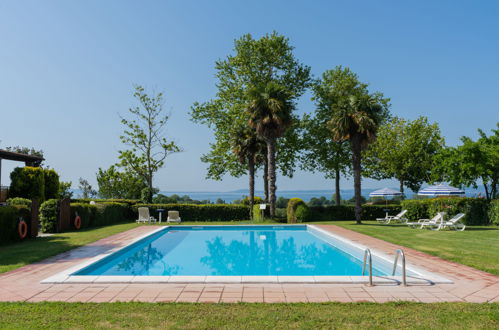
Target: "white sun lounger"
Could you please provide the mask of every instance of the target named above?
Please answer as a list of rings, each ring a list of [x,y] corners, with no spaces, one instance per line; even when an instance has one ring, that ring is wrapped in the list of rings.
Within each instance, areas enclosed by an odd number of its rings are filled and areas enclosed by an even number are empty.
[[[138,210],[138,219],[135,221],[138,223],[149,223],[158,221],[154,217],[150,216],[149,209],[150,208],[144,207],[139,207]]]
[[[181,222],[181,217],[180,219],[179,212],[177,211],[168,211],[168,215],[167,222]]]
[[[447,228],[455,230],[464,231],[466,226],[466,225],[461,222],[465,215],[464,213],[459,213],[449,220],[444,223],[443,224],[440,229]]]
[[[388,216],[388,215],[384,218],[377,218],[376,220],[381,223],[385,224],[389,224],[391,221],[395,221],[403,223],[408,221],[407,220],[404,216],[407,212],[407,210],[402,210],[400,213],[394,216]]]
[[[431,219],[421,219],[416,222],[408,222],[406,223],[409,227],[414,228],[419,227],[420,229],[438,227],[442,225],[444,216],[445,216],[445,212],[439,212]]]

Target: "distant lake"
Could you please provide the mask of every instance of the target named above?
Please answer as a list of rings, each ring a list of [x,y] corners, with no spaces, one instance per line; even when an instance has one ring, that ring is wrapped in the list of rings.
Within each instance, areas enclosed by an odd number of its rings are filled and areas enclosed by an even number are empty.
[[[238,191],[222,192],[188,192],[162,191],[161,193],[168,196],[175,194],[182,196],[186,195],[195,200],[207,200],[214,202],[219,198],[223,200],[227,203],[230,203],[235,200],[240,200],[249,194],[247,190],[236,190]],[[328,199],[332,199],[333,194],[333,190],[290,190],[286,191],[277,191],[277,197],[292,198],[300,198],[306,202],[310,201],[311,198],[324,196]],[[341,190],[341,199],[351,199],[354,195],[354,190]],[[466,189],[466,196],[473,197],[479,192],[481,192],[483,197],[484,193],[479,190],[470,189]],[[362,189],[362,195],[367,198],[368,198],[369,193],[377,189]],[[254,196],[264,197],[263,191],[256,191]],[[405,192],[408,198],[412,198],[413,192],[409,190]]]

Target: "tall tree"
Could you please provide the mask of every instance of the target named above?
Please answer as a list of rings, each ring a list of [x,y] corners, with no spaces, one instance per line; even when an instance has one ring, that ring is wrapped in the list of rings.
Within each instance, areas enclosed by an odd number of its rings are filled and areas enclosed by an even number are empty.
[[[247,127],[241,127],[235,131],[233,140],[234,144],[233,152],[237,155],[241,164],[247,165],[249,180],[249,194],[250,216],[252,220],[253,212],[255,185],[255,165],[262,162],[262,151],[266,148],[253,130]]]
[[[449,147],[442,150],[436,157],[435,166],[432,172],[432,179],[435,181],[448,181],[453,185],[463,187],[472,187],[477,188],[480,180],[483,184],[487,199],[494,199],[498,197],[499,174],[499,123],[496,123],[497,128],[492,130],[493,135],[487,136],[480,128],[478,131],[480,137],[475,141],[468,137],[461,137],[462,145],[455,147]]]
[[[351,167],[351,154],[349,144],[343,141],[339,142],[333,139],[328,123],[338,109],[341,102],[345,102],[345,98],[351,95],[361,94],[366,92],[367,85],[359,82],[358,77],[348,68],[338,66],[335,68],[324,72],[321,77],[312,84],[313,95],[312,99],[315,103],[316,107],[312,116],[305,115],[302,120],[302,124],[304,131],[302,139],[305,150],[302,157],[302,167],[307,170],[324,172],[326,178],[335,178],[335,201],[338,206],[341,200],[340,185],[340,176],[349,174]]]
[[[376,141],[367,148],[364,153],[365,165],[363,169],[363,175],[377,179],[396,178],[400,184],[400,192],[404,192],[404,185],[414,191],[418,191],[423,183],[430,181],[431,172],[434,165],[434,157],[444,146],[444,140],[440,134],[440,130],[437,123],[429,124],[427,117],[420,117],[413,121],[409,121],[401,118],[394,117],[380,128],[377,135]]]
[[[106,170],[99,168],[97,174],[97,179],[99,196],[103,198],[132,199],[140,199],[142,190],[147,187],[145,181],[134,173],[129,171],[120,171],[114,164]]]
[[[96,196],[97,195],[97,191],[93,189],[93,188],[86,179],[80,178],[79,179],[79,189],[81,190],[82,194],[82,198],[92,198]]]
[[[284,87],[273,82],[269,82],[264,85],[257,86],[249,90],[249,99],[251,100],[247,110],[250,116],[249,125],[256,130],[257,135],[263,139],[266,143],[267,149],[268,181],[270,212],[271,217],[275,217],[276,189],[276,163],[275,159],[276,153],[276,142],[278,138],[282,137],[288,128],[292,125],[294,105],[292,101],[291,96]]]
[[[249,114],[246,110],[249,103],[249,90],[255,86],[264,85],[270,82],[275,82],[284,87],[292,98],[299,98],[310,83],[310,68],[298,62],[293,55],[293,47],[289,45],[289,39],[274,32],[256,40],[249,34],[243,36],[234,42],[234,54],[216,62],[216,74],[218,91],[215,98],[207,102],[194,104],[191,109],[191,117],[194,122],[204,124],[213,129],[216,141],[210,145],[211,150],[201,158],[209,164],[207,177],[220,180],[227,173],[234,176],[239,176],[247,172],[247,166],[241,164],[238,158],[233,152],[233,143],[230,132],[233,126],[247,125],[249,118]],[[277,165],[283,174],[291,177],[295,163],[295,155],[298,148],[297,142],[297,133],[292,130],[298,126],[294,124],[277,143]]]
[[[166,157],[171,154],[182,150],[172,141],[168,141],[164,136],[164,131],[169,117],[163,111],[163,94],[159,93],[150,97],[142,86],[135,86],[134,96],[140,105],[129,109],[132,119],[128,119],[121,117],[122,124],[126,127],[122,136],[120,136],[122,142],[132,148],[127,150],[119,151],[120,165],[128,171],[133,172],[146,183],[149,193],[146,199],[148,202],[152,202],[153,182],[153,176],[159,169],[163,167]]]
[[[337,111],[335,111],[332,118],[329,122],[330,128],[333,135],[333,139],[337,141],[350,141],[352,156],[352,165],[354,180],[355,202],[355,213],[356,221],[359,225],[361,221],[361,152],[367,145],[375,140],[378,128],[387,114],[388,110],[388,100],[382,98],[380,93],[371,94],[365,93],[366,94],[350,95],[346,101],[340,103]]]

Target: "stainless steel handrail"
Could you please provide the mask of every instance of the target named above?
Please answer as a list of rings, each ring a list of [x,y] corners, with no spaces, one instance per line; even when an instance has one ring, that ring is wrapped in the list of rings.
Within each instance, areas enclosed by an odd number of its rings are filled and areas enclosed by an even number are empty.
[[[369,285],[372,286],[373,286],[372,273],[372,256],[369,248],[366,248],[364,255],[364,258],[362,271],[362,275],[363,277],[365,272],[366,266],[367,256],[369,257],[368,262],[369,260]]]
[[[402,249],[397,249],[393,267],[392,276],[394,276],[396,272],[396,270],[398,263],[398,258],[400,254],[402,257],[402,281],[404,286],[407,286],[406,275],[406,264],[405,255]]]

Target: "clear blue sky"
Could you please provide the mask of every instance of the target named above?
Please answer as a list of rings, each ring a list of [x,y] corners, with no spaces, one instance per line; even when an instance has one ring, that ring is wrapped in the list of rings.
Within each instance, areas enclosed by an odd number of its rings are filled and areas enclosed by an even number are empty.
[[[121,128],[118,117],[133,105],[132,84],[141,84],[150,89],[165,91],[166,108],[172,115],[167,132],[185,151],[170,157],[165,168],[158,173],[154,184],[163,190],[196,191],[225,191],[247,187],[247,177],[236,179],[227,177],[221,182],[205,180],[205,165],[198,158],[207,150],[213,134],[207,128],[190,122],[188,112],[193,102],[208,100],[215,95],[214,62],[232,52],[233,40],[248,32],[257,37],[274,30],[289,37],[298,58],[304,63],[310,65],[315,76],[337,65],[348,66],[370,85],[392,99],[392,113],[412,120],[422,114],[439,123],[448,145],[456,145],[462,135],[477,137],[477,127],[490,132],[499,118],[499,1],[197,1],[11,1],[1,0],[0,6],[0,147],[15,145],[30,146],[44,150],[47,163],[75,185],[80,176],[95,184],[95,173],[99,167],[106,168],[116,162]],[[334,184],[320,175],[298,171],[293,179],[278,178],[278,189],[329,189]],[[311,112],[314,106],[308,93],[300,102],[299,112]],[[365,180],[364,187],[398,186],[390,181],[380,182]],[[3,183],[16,163],[4,162]],[[352,189],[352,181],[343,181],[343,188]]]

